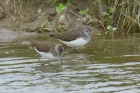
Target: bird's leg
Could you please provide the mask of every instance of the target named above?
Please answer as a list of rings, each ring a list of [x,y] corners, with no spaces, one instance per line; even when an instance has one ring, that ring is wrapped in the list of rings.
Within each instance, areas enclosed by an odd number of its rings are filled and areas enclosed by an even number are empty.
[[[40,59],[36,57],[37,55],[35,55],[35,58],[39,59],[38,60],[41,64],[41,66],[44,66],[45,65]]]
[[[62,67],[62,56],[60,57],[61,65]]]
[[[42,62],[38,57],[38,59],[41,64],[41,66],[44,66],[45,65],[44,62]]]

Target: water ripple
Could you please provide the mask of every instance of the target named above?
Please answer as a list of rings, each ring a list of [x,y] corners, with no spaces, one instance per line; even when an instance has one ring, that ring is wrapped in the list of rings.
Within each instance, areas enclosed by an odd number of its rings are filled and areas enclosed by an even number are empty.
[[[63,58],[63,64],[61,67],[60,60],[52,61],[46,61],[46,60],[39,57],[45,64],[46,62],[45,66],[40,66],[40,64],[38,60],[33,57],[30,56],[35,54],[33,54],[25,56],[24,54],[27,54],[27,52],[24,51],[20,52],[21,55],[17,57],[15,56],[16,54],[16,49],[14,53],[14,57],[4,57],[0,58],[0,89],[0,93],[51,93],[98,93],[102,92],[105,93],[133,93],[140,92],[140,72],[139,68],[140,66],[139,55],[134,54],[130,54],[129,55],[128,50],[126,54],[116,54],[121,52],[117,52],[115,55],[113,48],[119,48],[120,50],[120,47],[115,47],[114,43],[112,46],[114,47],[111,47],[109,42],[108,47],[104,46],[99,46],[101,47],[96,46],[97,50],[90,50],[93,48],[87,48],[88,50],[75,51],[73,50],[69,51],[72,53],[66,53]],[[136,53],[137,52],[133,49],[132,53]],[[108,50],[108,51],[103,52],[104,49]],[[28,51],[29,53],[28,54],[33,53],[29,51]],[[26,47],[25,50],[29,50]],[[110,52],[109,50],[110,50],[114,52]],[[98,48],[102,48],[103,49],[98,49]],[[12,46],[9,47],[12,48]],[[86,52],[89,51],[88,53]],[[98,51],[96,52],[93,51]]]

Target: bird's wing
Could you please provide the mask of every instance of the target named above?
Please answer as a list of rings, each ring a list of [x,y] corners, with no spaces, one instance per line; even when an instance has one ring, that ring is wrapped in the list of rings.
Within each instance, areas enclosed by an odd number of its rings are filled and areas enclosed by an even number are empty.
[[[75,29],[70,30],[66,32],[60,33],[55,33],[50,35],[51,37],[59,39],[63,41],[69,41],[74,40],[81,36],[81,30],[79,28],[75,28]]]
[[[32,44],[38,51],[45,52],[49,52],[51,44],[52,46],[53,44],[49,42],[34,41],[36,40],[29,39],[29,40]]]

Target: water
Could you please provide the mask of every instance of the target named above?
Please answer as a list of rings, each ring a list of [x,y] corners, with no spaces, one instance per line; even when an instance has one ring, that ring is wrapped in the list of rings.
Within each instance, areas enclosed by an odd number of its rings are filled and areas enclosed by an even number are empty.
[[[63,59],[63,63],[62,68],[59,60],[55,61],[48,62],[39,56],[34,57],[37,53],[28,46],[30,45],[17,44],[1,43],[0,46],[0,93],[139,93],[140,91],[140,49],[137,43],[139,42],[139,38],[127,38],[123,39],[117,39],[113,40],[111,39],[105,40],[107,39],[98,39],[93,42],[88,43],[84,48],[78,50],[66,48],[64,54]],[[44,62],[46,62],[45,67],[41,66],[37,58],[40,58]]]

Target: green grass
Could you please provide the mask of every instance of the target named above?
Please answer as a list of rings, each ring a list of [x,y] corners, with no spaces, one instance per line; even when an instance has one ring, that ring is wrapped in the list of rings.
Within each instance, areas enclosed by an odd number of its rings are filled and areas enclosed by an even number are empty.
[[[109,31],[108,27],[113,28],[115,28],[123,33],[129,33],[140,32],[140,24],[139,20],[140,12],[139,1],[137,0],[101,0],[80,0],[80,2],[83,2],[83,6],[79,7],[80,10],[78,15],[82,16],[84,18],[79,20],[82,20],[80,21],[86,20],[86,24],[93,24],[97,25],[101,27],[106,31]],[[45,3],[49,5],[55,5],[57,14],[59,14],[64,15],[60,12],[68,8],[73,5],[73,6],[77,6],[79,4],[79,0],[43,0],[40,2],[45,2],[42,4],[46,4]],[[27,6],[28,5],[33,3],[38,0],[27,0],[23,2],[25,2],[27,2]],[[14,0],[17,2],[14,6],[21,3],[24,1],[22,0]],[[7,4],[8,3],[12,2],[12,0],[7,0]],[[41,9],[40,6],[38,6],[38,10],[42,10]],[[85,6],[86,6],[84,10],[83,7]],[[69,5],[66,5],[67,4]]]

